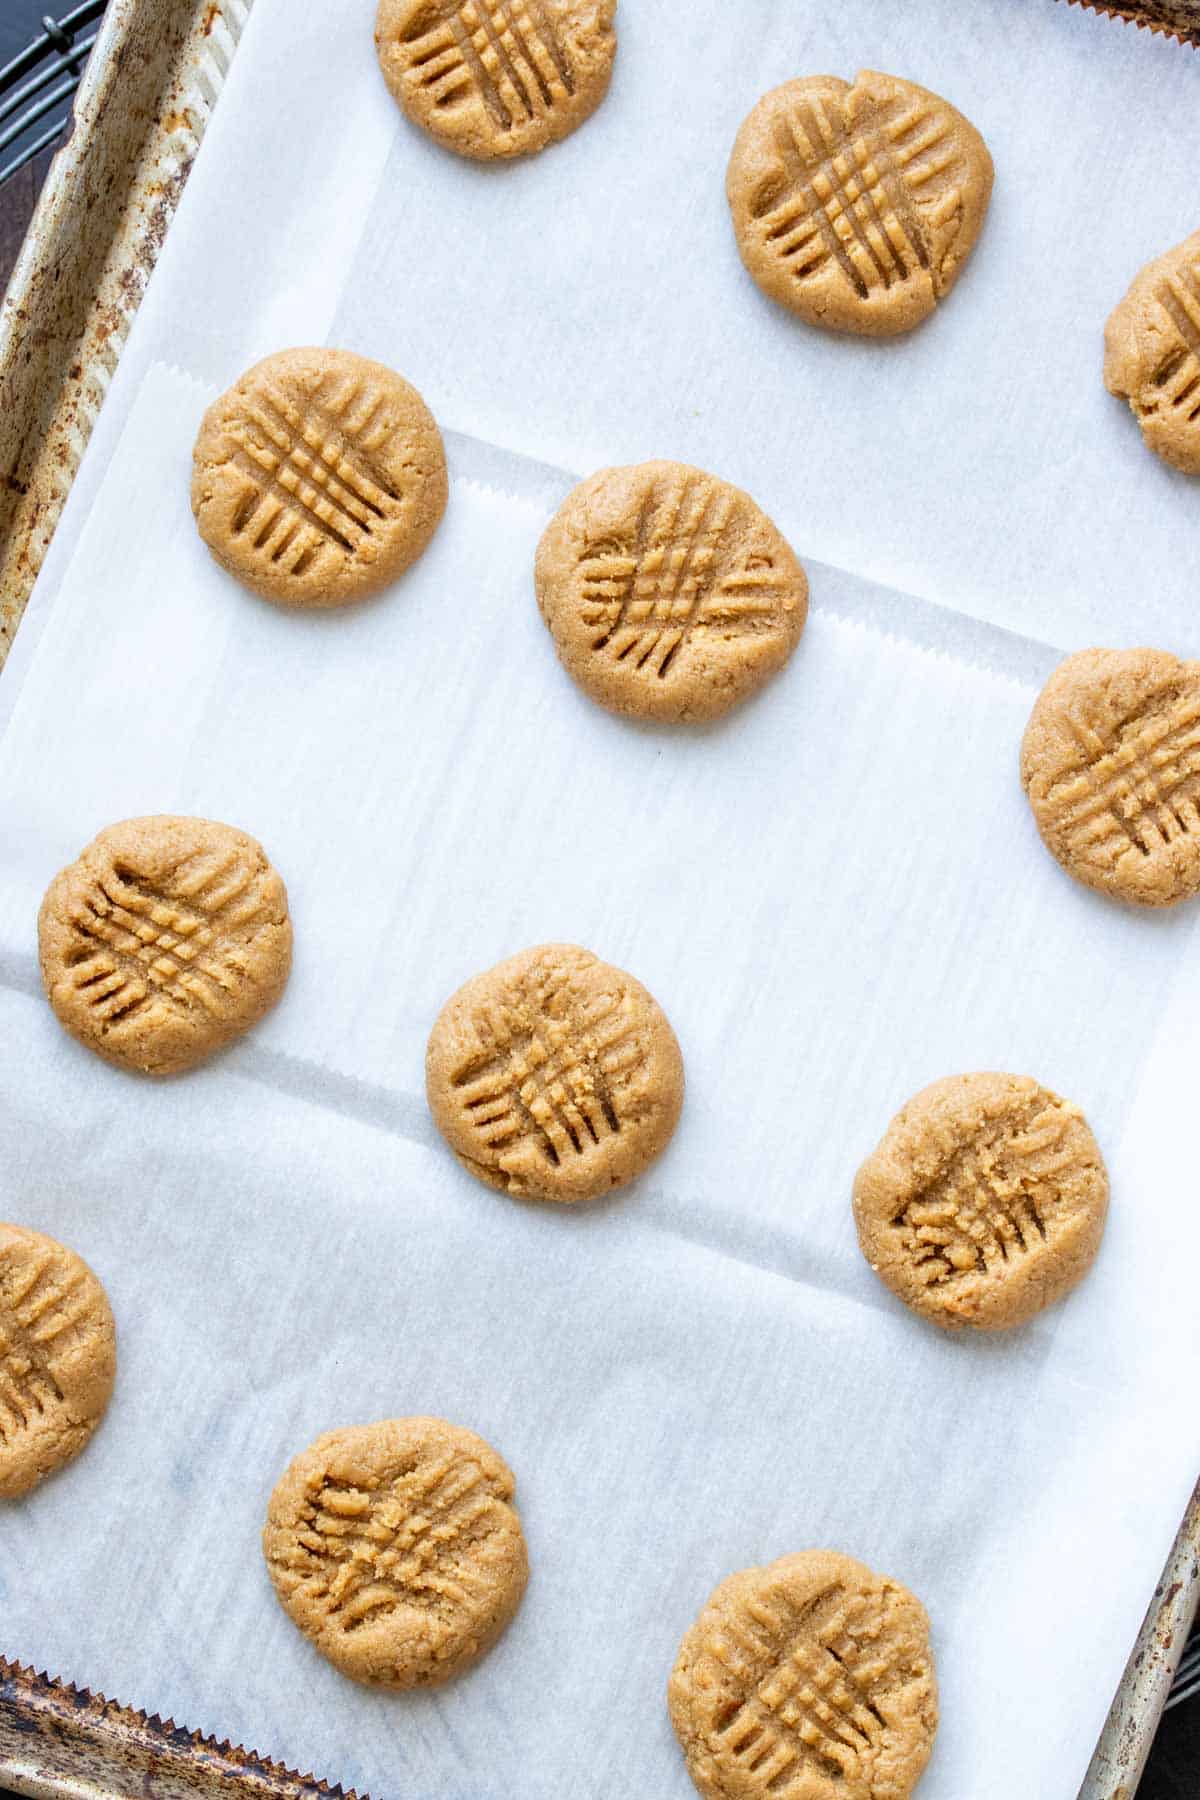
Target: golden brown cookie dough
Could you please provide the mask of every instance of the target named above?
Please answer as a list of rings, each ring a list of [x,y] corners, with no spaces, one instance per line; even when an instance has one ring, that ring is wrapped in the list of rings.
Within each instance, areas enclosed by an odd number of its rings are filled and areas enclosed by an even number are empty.
[[[1105,331],[1104,383],[1112,394],[1127,401],[1139,423],[1147,446],[1184,473],[1200,474],[1200,230],[1141,270],[1108,320]]]
[[[1099,1148],[1080,1110],[1029,1078],[999,1073],[975,1073],[938,1080],[918,1093],[893,1119],[878,1146],[860,1167],[854,1184],[853,1205],[861,1249],[875,1274],[905,1303],[936,1324],[951,1329],[969,1325],[990,1331],[1020,1325],[1068,1292],[1086,1274],[1100,1245],[1108,1206],[1108,1179]]]
[[[252,1026],[281,998],[291,964],[292,934],[284,885],[255,839],[229,826],[201,819],[163,815],[128,820],[107,828],[49,885],[39,916],[40,962],[45,991],[61,1024],[84,1045],[121,1067],[158,1075],[188,1069]]]
[[[340,349],[306,348],[280,351],[255,365],[207,410],[195,445],[191,505],[201,535],[217,561],[248,588],[269,599],[296,607],[327,608],[358,601],[393,582],[425,550],[446,508],[447,478],[442,439],[434,419],[416,389],[386,366]]]
[[[1166,651],[1140,648],[1123,651],[1090,648],[1066,659],[1053,674],[1036,701],[1022,743],[1021,776],[1041,837],[1053,855],[1075,879],[1121,900],[1148,906],[1167,906],[1200,892],[1200,661],[1183,662]]]
[[[790,546],[748,494],[702,471],[666,460],[602,470],[576,486],[551,521],[539,543],[535,572],[537,601],[565,668],[591,697],[612,711],[670,722],[712,720],[755,691],[786,662],[801,635],[807,615],[808,581]]]
[[[400,1689],[444,1683],[491,1648],[517,1609],[529,1575],[525,1541],[515,1507],[513,1474],[493,1449],[473,1432],[435,1418],[411,1417],[330,1431],[294,1459],[272,1492],[263,1537],[263,1553],[279,1600],[294,1623],[340,1671],[358,1681]]]
[[[465,1169],[489,1185],[515,1196],[565,1202],[593,1199],[636,1178],[660,1154],[673,1134],[683,1102],[684,1074],[679,1045],[660,1006],[637,980],[574,945],[545,945],[519,953],[464,984],[442,1008],[429,1039],[426,1067],[428,1101],[435,1122]]]
[[[937,1690],[926,1611],[908,1590],[850,1558],[832,1551],[808,1551],[735,1573],[718,1585],[684,1639],[669,1684],[669,1711],[693,1781],[705,1800],[906,1800],[929,1759],[938,1722]]]
[[[445,147],[476,160],[503,159],[536,152],[568,135],[596,109],[608,90],[617,43],[613,24],[617,0],[379,0],[375,37],[380,64],[390,91],[407,115]]]
[[[47,1475],[69,1462],[83,1449],[106,1411],[114,1383],[116,1366],[115,1325],[104,1288],[86,1263],[73,1251],[49,1237],[13,1223],[0,1223],[0,1498],[11,1499],[28,1491]]]
[[[992,160],[979,132],[948,103],[920,86],[885,74],[863,71],[852,85],[832,75],[795,79],[765,94],[739,130],[728,167],[726,188],[739,249],[748,272],[769,296],[815,325],[866,335],[889,335],[909,330],[926,318],[953,286],[980,232],[994,182]]]

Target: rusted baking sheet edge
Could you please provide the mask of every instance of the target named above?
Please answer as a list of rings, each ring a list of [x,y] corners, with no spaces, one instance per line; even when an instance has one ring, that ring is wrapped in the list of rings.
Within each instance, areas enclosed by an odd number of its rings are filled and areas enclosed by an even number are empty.
[[[1151,32],[1174,37],[1182,43],[1200,47],[1200,0],[1146,0],[1145,4],[1125,4],[1118,0],[1069,0],[1069,4],[1078,5],[1111,18],[1130,21]]]
[[[0,1778],[19,1794],[41,1797],[71,1796],[73,1800],[110,1800],[115,1797],[154,1795],[156,1800],[361,1800],[353,1791],[289,1771],[255,1753],[203,1736],[39,1674],[0,1658]]]
[[[254,0],[112,0],[76,101],[74,133],[54,163],[0,314],[0,666],[12,640]],[[22,1794],[101,1800],[151,1793],[169,1800],[183,1797],[342,1795],[342,1791],[259,1758],[0,1660],[0,1781]],[[1131,1658],[1079,1800],[1132,1800],[1200,1592],[1200,1497],[1198,1490]],[[1141,6],[1069,0],[1200,46],[1200,0],[1160,0]]]
[[[111,0],[75,102],[73,135],[54,161],[0,312],[0,660],[3,664],[222,85],[254,0]]]
[[[1198,1484],[1130,1659],[1078,1800],[1134,1800],[1161,1713],[1200,1601],[1200,1488]]]

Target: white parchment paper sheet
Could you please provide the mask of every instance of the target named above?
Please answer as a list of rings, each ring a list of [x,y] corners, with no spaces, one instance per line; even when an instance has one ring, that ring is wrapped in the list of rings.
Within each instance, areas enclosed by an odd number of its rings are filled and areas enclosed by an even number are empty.
[[[1127,408],[1102,388],[1102,325],[1141,264],[1196,229],[1200,120],[1200,57],[1179,45],[1053,0],[695,0],[622,0],[615,79],[601,111],[553,152],[507,168],[473,166],[440,150],[400,118],[374,65],[371,0],[258,0],[117,379],[79,493],[46,572],[53,587],[143,373],[159,358],[223,387],[251,359],[285,343],[335,341],[390,360],[421,388],[443,424],[572,469],[666,453],[722,472],[798,522],[807,554],[1050,642],[1177,641],[1192,628],[1200,530],[1194,483],[1146,453]],[[724,196],[724,171],[736,128],[761,92],[797,73],[886,68],[947,94],[985,133],[998,173],[990,215],[965,273],[935,322],[907,338],[876,344],[814,332],[763,298],[739,263]]]
[[[1193,915],[1134,918],[1073,886],[1040,849],[1014,773],[1032,695],[1064,646],[1152,637],[1191,650],[1196,492],[1153,463],[1098,384],[1098,324],[1139,260],[1192,228],[1179,150],[1200,72],[1183,53],[1047,4],[759,6],[728,13],[626,2],[618,80],[594,122],[536,164],[489,174],[440,157],[398,120],[376,78],[362,5],[259,5],[0,692],[0,1166],[4,1211],[74,1242],[108,1282],[122,1334],[114,1409],[85,1458],[0,1518],[0,1649],[385,1796],[688,1795],[662,1696],[678,1637],[724,1572],[810,1543],[838,1544],[913,1585],[933,1614],[945,1717],[923,1798],[1062,1800],[1076,1789],[1200,1461],[1194,1271],[1200,1243],[1190,1133],[1200,983]],[[799,69],[889,66],[943,89],[985,128],[1002,169],[995,214],[960,292],[918,340],[865,353],[770,316],[736,265],[719,190],[728,138],[759,90]],[[515,1627],[481,1668],[438,1696],[380,1697],[350,1687],[310,1651],[274,1605],[256,1543],[267,1493],[289,1455],[331,1424],[425,1409],[484,1431],[516,1468],[535,1574]],[[648,453],[695,457],[758,492],[811,568],[815,611],[794,663],[755,704],[707,732],[644,730],[598,713],[563,677],[531,600],[532,549],[558,497],[595,462]],[[191,440],[214,385],[280,342],[330,340],[386,357],[419,382],[451,431],[452,501],[433,547],[389,597],[331,618],[288,617],[237,590],[197,543],[186,500]],[[463,1176],[431,1132],[421,1096],[423,1042],[436,1007],[462,978],[517,946],[568,936],[637,971],[668,1008],[688,1060],[689,1100],[677,1139],[648,1179],[608,1204],[571,1215],[506,1203]],[[159,809],[226,817],[261,836],[290,885],[297,963],[285,1001],[250,1041],[187,1080],[147,1085],[105,1068],[60,1034],[38,993],[33,922],[46,879],[109,819]],[[1084,1105],[1111,1166],[1115,1207],[1099,1264],[1081,1291],[1031,1329],[998,1342],[945,1341],[891,1303],[857,1256],[847,1198],[854,1169],[903,1098],[935,1075],[970,1067],[1026,1068]]]

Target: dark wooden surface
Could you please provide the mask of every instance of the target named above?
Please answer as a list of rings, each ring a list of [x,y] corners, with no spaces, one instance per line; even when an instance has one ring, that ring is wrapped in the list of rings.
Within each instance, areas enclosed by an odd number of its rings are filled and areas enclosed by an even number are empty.
[[[1200,1800],[1200,1695],[1166,1714],[1138,1800]],[[0,189],[0,288],[7,281],[53,152],[48,150]],[[0,0],[0,65],[34,35],[46,6],[46,0]],[[98,1685],[103,1685],[103,1671],[87,1671]]]

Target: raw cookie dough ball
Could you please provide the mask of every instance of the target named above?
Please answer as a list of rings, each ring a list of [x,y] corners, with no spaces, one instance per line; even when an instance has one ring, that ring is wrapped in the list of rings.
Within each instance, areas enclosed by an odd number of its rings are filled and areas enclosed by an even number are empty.
[[[979,131],[947,102],[922,87],[886,74],[864,71],[851,84],[833,75],[793,79],[763,96],[737,133],[725,183],[739,249],[747,270],[765,293],[812,324],[864,335],[889,335],[909,330],[927,317],[953,286],[979,234],[991,195],[994,165]]]
[[[49,886],[39,914],[40,961],[45,990],[60,1023],[84,1045],[121,1067],[157,1075],[189,1069],[258,1022],[282,995],[291,965],[292,931],[284,885],[256,840],[231,826],[200,819],[163,815],[129,820],[106,828]]]
[[[330,1431],[294,1459],[271,1494],[262,1547],[277,1596],[292,1621],[341,1672],[360,1682],[401,1689],[442,1684],[491,1649],[518,1607],[528,1578],[527,1548],[513,1500],[514,1476],[499,1455],[478,1435],[440,1419],[412,1416]]]
[[[975,1073],[938,1080],[919,1092],[893,1119],[878,1146],[860,1167],[854,1184],[853,1205],[861,1249],[873,1271],[904,1302],[927,1319],[950,1330],[966,1325],[995,1330],[1022,1324],[1068,1292],[1086,1274],[1100,1245],[1108,1206],[1108,1179],[1099,1148],[1080,1110],[1030,1078],[998,1073]]]
[[[418,391],[388,367],[341,349],[310,348],[280,351],[255,365],[207,410],[193,451],[192,509],[201,535],[216,560],[244,585],[268,599],[299,608],[331,608],[363,599],[396,580],[424,551],[442,517],[447,499],[447,477],[441,433]]]
[[[1128,401],[1148,447],[1177,468],[1189,474],[1200,474],[1200,230],[1141,270],[1108,320],[1105,330],[1104,380],[1109,392]]]
[[[693,1782],[707,1800],[907,1800],[930,1757],[938,1722],[937,1692],[926,1611],[905,1588],[848,1557],[831,1551],[807,1551],[738,1572],[719,1584],[684,1639],[669,1684],[669,1712]]]
[[[1044,844],[1076,880],[1115,898],[1143,906],[1166,907],[1200,892],[1200,661],[1185,662],[1164,651],[1140,648],[1128,650],[1089,649],[1067,658],[1053,673],[1036,701],[1021,746],[1021,778]]]
[[[19,1225],[0,1223],[0,1500],[18,1497],[80,1453],[105,1413],[116,1377],[115,1323],[103,1285],[81,1257],[58,1241]]]
[[[380,65],[390,91],[410,119],[446,147],[475,160],[506,159],[538,151],[570,134],[597,108],[608,90],[617,43],[613,23],[617,0],[379,0],[375,38]]]
[[[599,471],[572,490],[538,544],[535,573],[538,604],[564,666],[586,693],[611,711],[668,722],[715,719],[752,694],[785,664],[803,632],[808,606],[808,581],[789,544],[748,494],[702,471],[672,462],[654,462]]]
[[[465,1168],[489,1185],[516,1196],[563,1202],[593,1199],[634,1179],[661,1153],[675,1130],[682,1104],[685,1077],[678,1043],[660,1006],[637,980],[574,945],[543,945],[519,954],[465,983],[444,1006],[431,1033],[427,1054],[427,1094],[434,1121]]]

